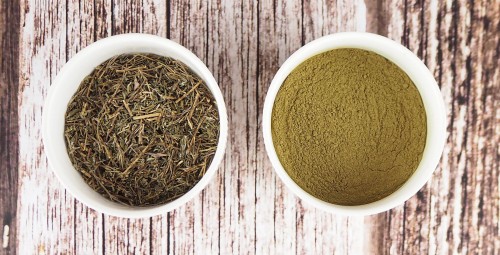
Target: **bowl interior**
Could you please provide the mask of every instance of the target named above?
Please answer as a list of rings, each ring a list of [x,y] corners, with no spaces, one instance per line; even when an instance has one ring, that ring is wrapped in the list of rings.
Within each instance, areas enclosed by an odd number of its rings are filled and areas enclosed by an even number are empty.
[[[82,50],[66,63],[50,87],[43,113],[43,138],[46,152],[51,168],[64,186],[79,200],[95,210],[111,215],[132,218],[152,216],[172,210],[188,201],[204,188],[215,173],[222,159],[226,144],[227,136],[227,115],[222,94],[214,78],[202,61],[187,49],[180,45],[167,39],[151,35],[141,34],[126,34],[111,37],[95,42]],[[144,207],[138,207],[126,206],[109,200],[90,188],[73,166],[68,156],[64,139],[64,131],[65,115],[68,103],[84,78],[97,66],[108,59],[116,55],[135,52],[152,53],[170,57],[180,60],[188,66],[205,81],[217,102],[220,124],[218,146],[212,162],[201,180],[188,192],[179,198],[163,205]]]
[[[404,202],[416,193],[426,182],[431,176],[439,161],[445,142],[446,132],[444,103],[438,86],[433,76],[422,61],[410,51],[400,44],[385,37],[368,33],[342,33],[334,34],[320,38],[305,45],[290,56],[282,65],[273,79],[265,100],[263,118],[263,128],[265,147],[272,164],[277,174],[282,180],[297,196],[321,209],[347,215],[369,215],[388,210]],[[347,206],[332,204],[318,199],[304,191],[290,178],[278,159],[272,140],[271,129],[271,118],[274,102],[279,89],[286,78],[297,66],[307,59],[320,53],[339,48],[357,48],[372,51],[388,59],[405,71],[416,86],[421,96],[427,116],[427,132],[426,143],[420,164],[408,181],[396,191],[385,198],[369,204],[353,206]]]

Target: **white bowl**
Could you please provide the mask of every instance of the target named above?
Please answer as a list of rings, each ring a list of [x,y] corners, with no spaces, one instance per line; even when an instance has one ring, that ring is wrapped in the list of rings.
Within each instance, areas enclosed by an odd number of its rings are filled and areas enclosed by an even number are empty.
[[[186,203],[200,192],[209,182],[216,172],[223,157],[226,145],[228,129],[227,114],[222,94],[212,74],[200,59],[187,49],[177,43],[161,37],[145,34],[124,34],[106,38],[93,43],[79,52],[64,65],[50,87],[43,111],[43,124],[42,128],[45,151],[50,167],[66,189],[78,200],[97,211],[110,215],[131,218],[149,217],[170,211]],[[190,191],[173,201],[162,205],[147,207],[126,206],[111,201],[101,195],[88,186],[72,164],[68,155],[64,139],[65,115],[68,103],[84,78],[97,66],[108,59],[116,55],[136,52],[153,53],[178,59],[187,65],[206,82],[217,103],[220,122],[220,127],[218,145],[213,160],[205,174],[201,179]]]
[[[300,198],[318,208],[327,211],[345,215],[369,215],[379,213],[393,208],[403,203],[419,191],[431,177],[433,172],[438,164],[444,147],[446,136],[446,119],[444,102],[437,84],[432,74],[421,60],[409,50],[400,44],[383,36],[367,33],[348,32],[334,34],[322,37],[303,46],[289,57],[279,69],[272,81],[266,97],[263,112],[263,136],[267,153],[276,173],[289,189]],[[282,84],[290,73],[300,64],[309,58],[323,52],[340,48],[357,48],[372,51],[390,60],[406,72],[416,86],[422,98],[427,117],[427,132],[426,143],[421,162],[411,177],[397,191],[382,199],[368,204],[352,206],[337,205],[323,201],[311,195],[298,186],[289,176],[278,159],[273,143],[271,131],[271,117],[275,98]]]

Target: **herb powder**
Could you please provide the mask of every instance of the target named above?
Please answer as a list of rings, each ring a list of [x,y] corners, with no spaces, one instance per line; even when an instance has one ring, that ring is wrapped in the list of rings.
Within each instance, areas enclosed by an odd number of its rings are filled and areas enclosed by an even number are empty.
[[[419,92],[407,74],[392,62],[375,53],[359,49],[344,48],[321,53],[305,61],[293,70],[282,85],[276,97],[272,114],[272,130],[273,142],[280,162],[291,178],[303,189],[310,194],[326,202],[342,205],[362,205],[382,199],[394,192],[405,183],[417,168],[422,157],[426,139],[426,114]]]

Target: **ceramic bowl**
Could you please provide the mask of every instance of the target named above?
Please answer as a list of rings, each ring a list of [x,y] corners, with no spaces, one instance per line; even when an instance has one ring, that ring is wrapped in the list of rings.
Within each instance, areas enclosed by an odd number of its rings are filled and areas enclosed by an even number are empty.
[[[327,211],[345,215],[369,215],[379,213],[393,208],[402,204],[419,191],[431,177],[433,172],[438,164],[444,147],[446,136],[446,119],[444,102],[438,86],[432,74],[421,60],[409,50],[400,44],[383,36],[367,33],[351,32],[347,33],[338,33],[322,37],[303,46],[289,57],[279,69],[272,81],[265,100],[263,114],[263,134],[266,150],[275,172],[288,188],[301,199],[320,209]],[[390,60],[407,73],[416,86],[422,98],[427,117],[427,137],[422,159],[414,173],[397,191],[382,199],[368,204],[352,206],[337,205],[323,201],[307,193],[292,180],[280,162],[274,148],[271,130],[271,117],[275,98],[281,86],[289,74],[300,64],[306,60],[320,53],[339,48],[357,48],[372,51]]]
[[[177,43],[161,37],[145,34],[124,34],[106,38],[93,43],[79,52],[64,65],[50,87],[43,110],[43,124],[42,128],[45,151],[50,167],[64,187],[77,199],[89,207],[105,214],[130,218],[143,218],[165,213],[181,206],[198,194],[209,182],[216,172],[224,154],[227,139],[228,127],[226,109],[222,94],[216,81],[211,73],[202,61],[190,51]],[[151,53],[171,57],[184,63],[203,79],[216,100],[220,121],[220,130],[218,144],[214,157],[204,176],[192,189],[182,196],[168,203],[156,206],[144,207],[126,206],[109,200],[98,193],[88,186],[72,164],[68,155],[64,139],[64,133],[65,115],[68,104],[83,79],[98,65],[116,55],[127,53],[138,53],[136,52]]]

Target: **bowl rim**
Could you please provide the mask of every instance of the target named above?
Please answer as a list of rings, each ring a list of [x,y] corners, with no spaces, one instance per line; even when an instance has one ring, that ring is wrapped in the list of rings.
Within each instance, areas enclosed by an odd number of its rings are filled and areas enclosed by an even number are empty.
[[[432,176],[440,160],[446,140],[446,114],[444,101],[439,88],[431,72],[415,54],[401,44],[386,37],[375,34],[363,32],[343,32],[323,36],[304,45],[291,55],[281,66],[272,80],[264,102],[262,126],[265,149],[275,172],[287,187],[298,197],[315,207],[325,211],[350,216],[365,216],[375,214],[389,210],[403,203],[418,192]],[[281,164],[274,147],[271,131],[271,117],[275,99],[279,89],[290,72],[307,59],[323,52],[341,48],[355,48],[368,50],[385,57],[405,71],[415,84],[423,101],[427,120],[427,135],[423,156],[417,168],[408,180],[392,194],[377,201],[367,204],[351,206],[332,204],[319,199],[306,192],[293,181]]]
[[[224,156],[228,137],[228,120],[225,102],[219,86],[212,74],[203,62],[192,52],[178,43],[165,38],[150,34],[136,33],[127,33],[108,37],[92,43],[78,52],[61,68],[50,86],[42,111],[42,138],[49,167],[66,190],[82,203],[97,211],[108,215],[126,218],[142,218],[151,217],[171,211],[181,206],[191,200],[205,188],[218,170]],[[51,121],[51,114],[55,112],[56,107],[62,107],[59,98],[62,88],[73,71],[77,70],[78,65],[89,59],[91,55],[111,49],[118,45],[128,45],[132,50],[120,52],[116,54],[139,52],[151,52],[154,47],[172,52],[189,60],[189,63],[183,62],[202,78],[213,95],[217,104],[220,128],[217,148],[211,163],[203,176],[196,185],[179,198],[162,205],[140,207],[122,205],[105,198],[94,190],[95,194],[89,195],[70,183],[73,182],[63,171],[71,170],[78,173],[72,164],[67,164],[69,157],[65,145],[63,154],[61,147],[61,139],[64,143],[64,135],[54,132],[56,124]],[[167,54],[165,51],[164,54],[154,53],[159,55],[170,56],[174,53]],[[105,61],[99,61],[94,67]],[[66,114],[67,104],[63,113]],[[80,83],[77,84],[75,90],[79,87]],[[85,183],[88,189],[93,190]],[[83,178],[79,181],[84,182]]]

